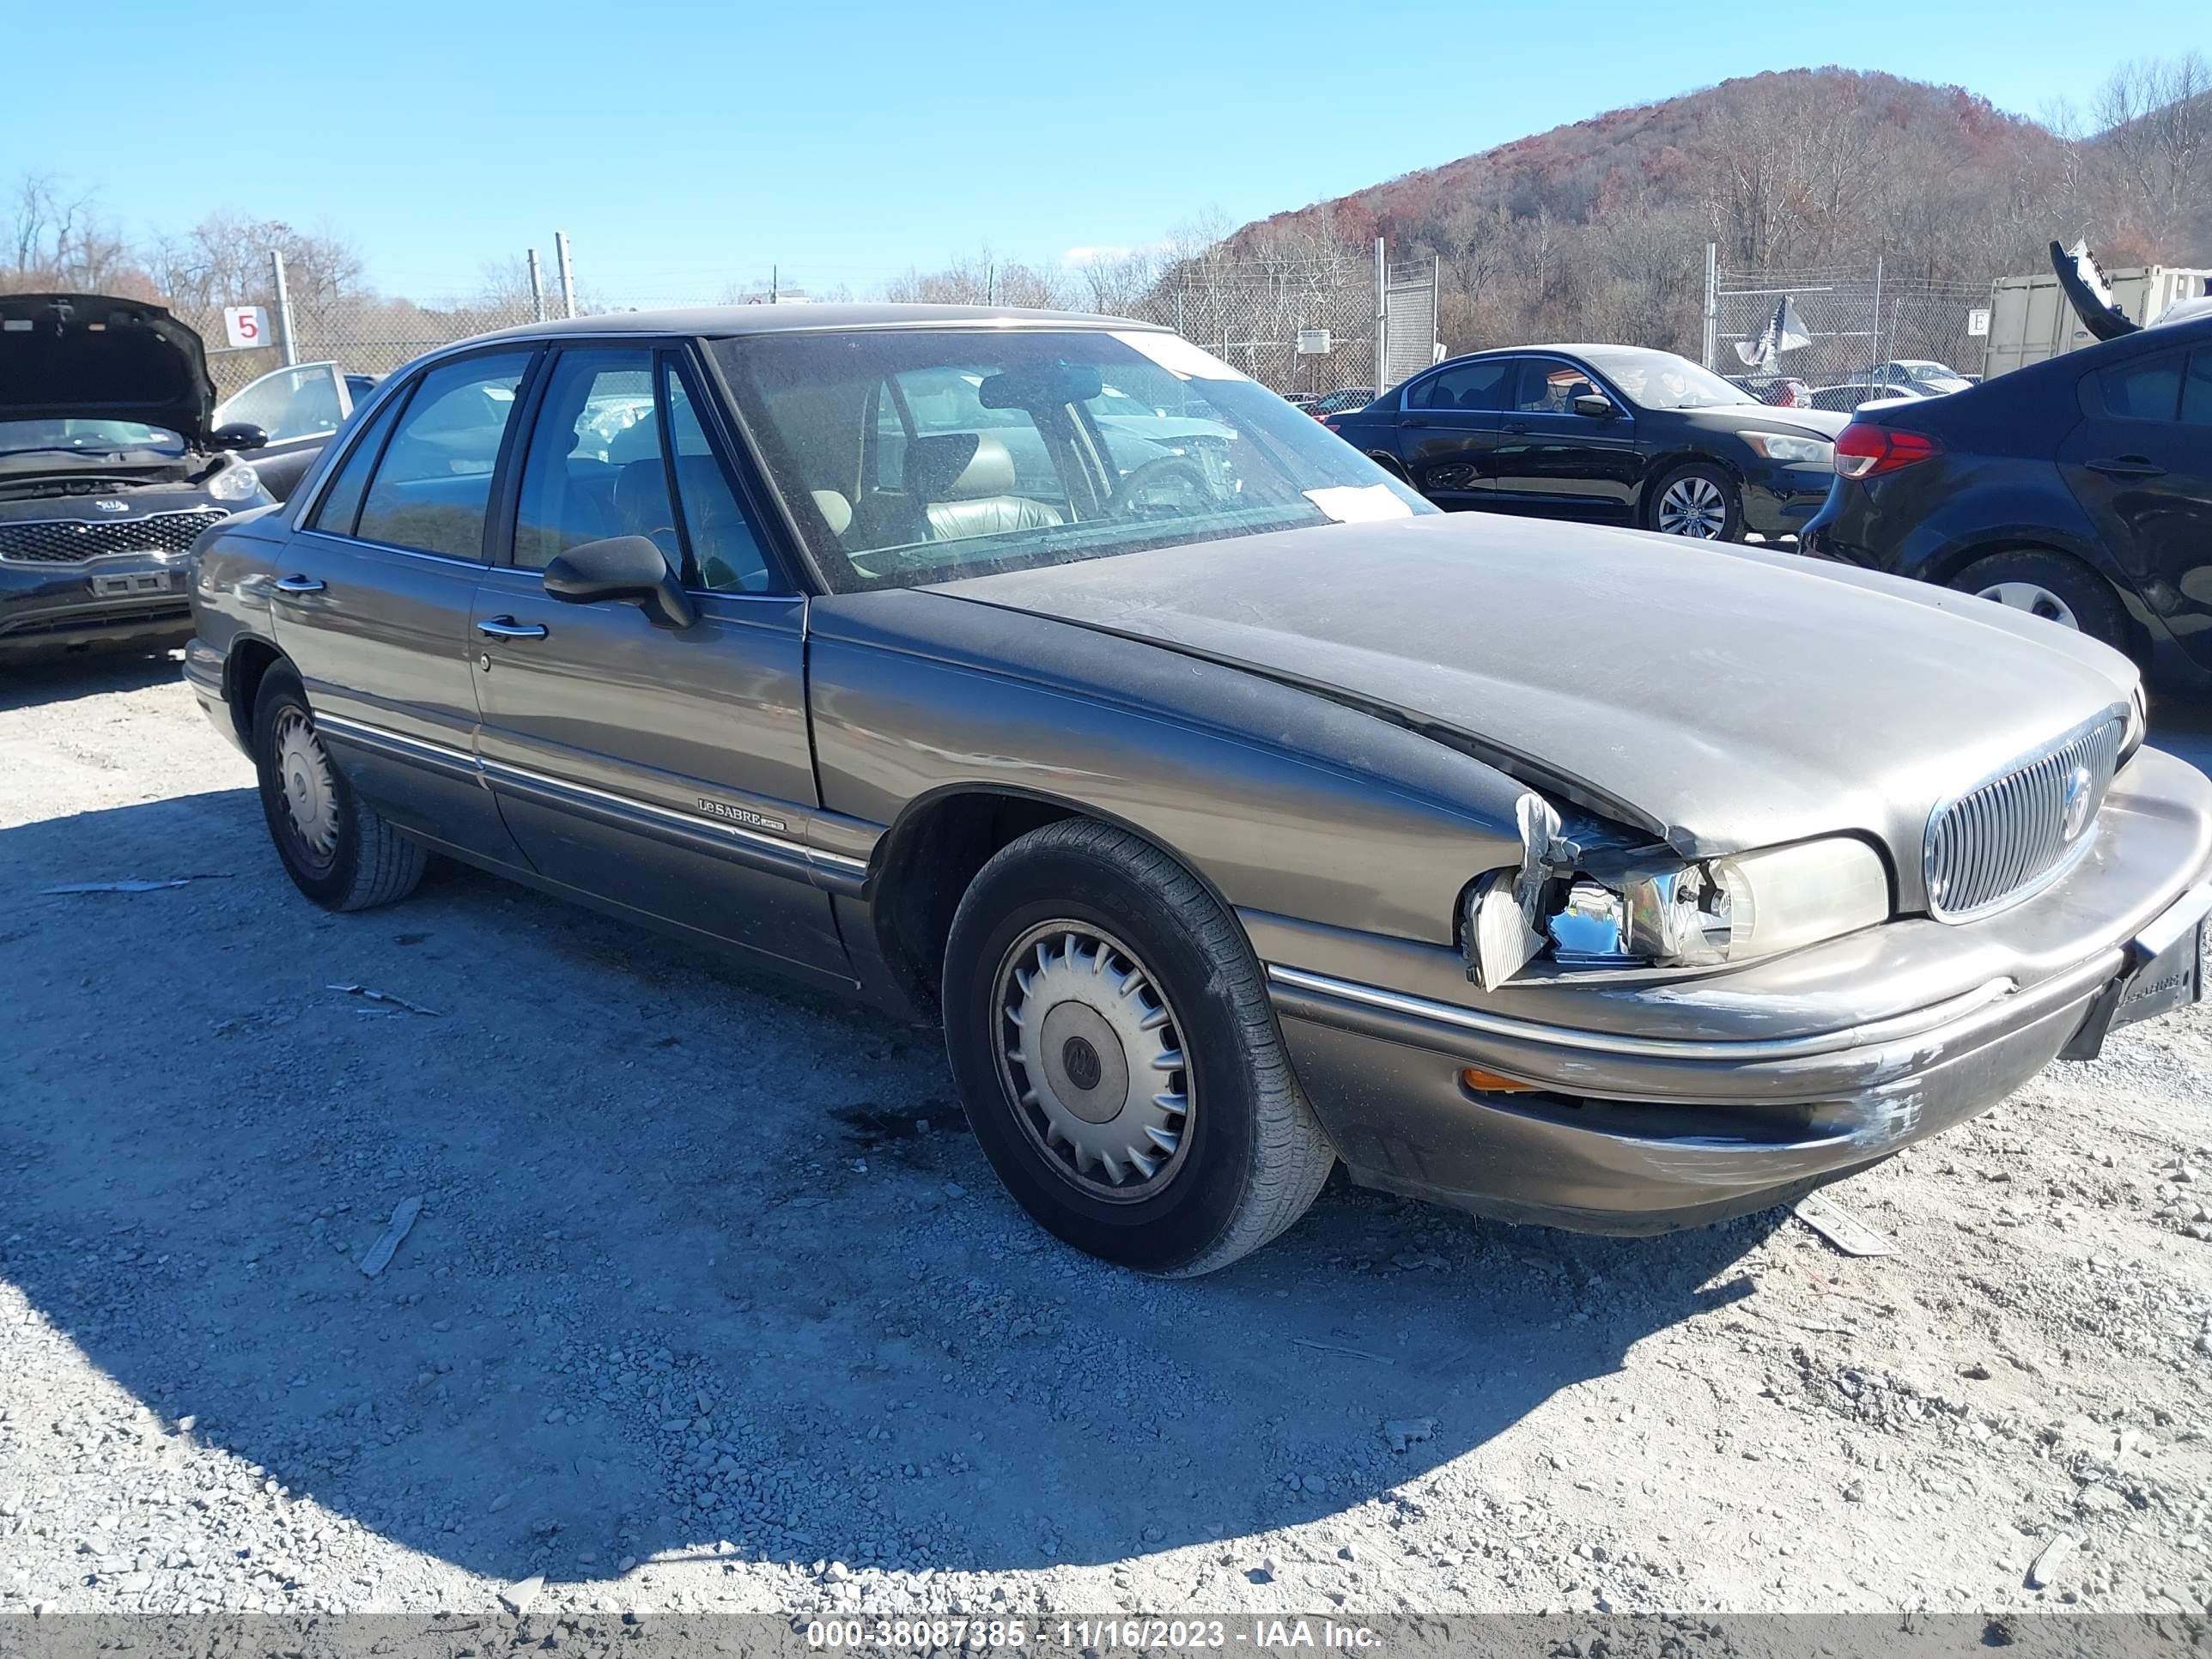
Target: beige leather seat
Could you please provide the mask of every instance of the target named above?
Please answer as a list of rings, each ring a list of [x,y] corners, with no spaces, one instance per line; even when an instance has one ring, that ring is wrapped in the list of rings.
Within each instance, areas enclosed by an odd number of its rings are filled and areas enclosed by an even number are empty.
[[[904,482],[909,501],[921,507],[928,540],[951,540],[1056,526],[1065,522],[1060,514],[1048,505],[1013,493],[1016,478],[1013,460],[1004,442],[987,434],[964,432],[917,438],[908,442],[904,461]]]

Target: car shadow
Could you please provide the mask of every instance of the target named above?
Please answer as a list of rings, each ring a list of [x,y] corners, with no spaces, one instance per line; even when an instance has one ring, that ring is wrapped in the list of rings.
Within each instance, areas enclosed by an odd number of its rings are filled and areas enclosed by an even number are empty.
[[[229,789],[0,830],[0,1032],[14,1072],[0,1099],[0,1277],[166,1425],[403,1546],[498,1577],[605,1578],[627,1560],[733,1547],[756,1559],[964,1571],[1097,1563],[1339,1515],[1372,1501],[1402,1505],[1425,1472],[1480,1449],[1560,1392],[1616,1373],[1632,1346],[1750,1293],[1740,1263],[1775,1218],[1634,1242],[1498,1226],[1335,1183],[1291,1233],[1233,1269],[1195,1281],[1152,1281],[1102,1266],[1044,1237],[1011,1206],[963,1127],[935,1036],[761,982],[684,945],[444,866],[409,902],[343,918],[313,909],[278,874],[252,791]],[[176,868],[205,877],[154,891],[46,895],[46,886]],[[402,1202],[422,1211],[380,1274],[358,1265]],[[1571,1469],[1564,1450],[1522,1480],[1619,1481],[1600,1457]]]
[[[181,672],[182,653],[175,649],[140,653],[119,651],[34,657],[0,665],[0,711],[66,702],[89,696],[139,690],[177,679]]]

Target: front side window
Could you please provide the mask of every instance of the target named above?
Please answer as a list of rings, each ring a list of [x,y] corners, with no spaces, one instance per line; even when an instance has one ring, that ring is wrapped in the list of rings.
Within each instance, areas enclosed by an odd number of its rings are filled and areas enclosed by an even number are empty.
[[[362,502],[356,532],[361,538],[457,558],[481,560],[491,482],[531,353],[515,351],[468,357],[430,369],[416,384],[391,435]]]
[[[836,591],[921,585],[994,570],[1072,562],[1268,532],[1435,511],[1350,447],[1227,365],[1170,333],[1141,330],[890,329],[749,335],[709,343],[766,465],[826,583]]]
[[[589,541],[636,536],[651,541],[685,587],[710,592],[766,592],[770,585],[767,565],[750,524],[720,468],[679,374],[655,363],[653,350],[640,346],[562,352],[550,372],[521,474],[513,561],[520,568],[542,569],[556,556]],[[663,441],[662,406],[664,399],[674,464]]]
[[[1516,359],[1496,359],[1443,369],[1418,386],[1408,402],[1413,408],[1441,410],[1496,411],[1501,409]]]
[[[343,420],[337,373],[332,364],[324,363],[280,369],[253,381],[215,411],[214,425],[245,422],[260,428],[271,443],[334,433]]]
[[[2172,354],[2106,368],[2098,375],[2106,414],[2118,419],[2171,422],[2176,419],[2184,377],[2185,361],[2179,354]]]
[[[1529,358],[1522,360],[1513,408],[1516,412],[1562,415],[1574,414],[1573,401],[1576,397],[1597,394],[1598,389],[1585,369],[1559,359]]]

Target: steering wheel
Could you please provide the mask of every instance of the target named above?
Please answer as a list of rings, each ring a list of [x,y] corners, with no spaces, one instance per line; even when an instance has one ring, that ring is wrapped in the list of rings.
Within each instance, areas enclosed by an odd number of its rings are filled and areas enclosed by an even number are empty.
[[[1123,476],[1110,494],[1104,506],[1108,516],[1126,516],[1137,494],[1170,475],[1179,474],[1187,478],[1204,496],[1212,497],[1212,485],[1197,462],[1186,456],[1170,454],[1144,461]]]

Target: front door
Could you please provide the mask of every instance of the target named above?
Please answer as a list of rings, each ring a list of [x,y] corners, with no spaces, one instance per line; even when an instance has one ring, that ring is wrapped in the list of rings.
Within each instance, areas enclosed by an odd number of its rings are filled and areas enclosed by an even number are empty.
[[[361,796],[395,823],[471,853],[511,862],[514,848],[475,766],[477,707],[470,625],[475,592],[484,574],[488,503],[532,350],[514,348],[446,361],[393,393],[353,436],[344,459],[288,546],[269,598],[276,642],[299,671],[325,745]]]
[[[1414,488],[1442,506],[1481,506],[1488,500],[1488,472],[1498,441],[1501,407],[1512,383],[1513,358],[1494,358],[1443,368],[1407,386],[1397,420],[1400,458]]]
[[[2124,575],[2199,666],[2212,667],[2212,347],[2190,352],[2171,350],[2136,357],[2086,377],[2081,392],[2086,417],[2060,447],[2059,465],[2072,491],[2091,516]]]
[[[846,962],[807,831],[817,804],[805,708],[804,598],[770,568],[730,473],[717,457],[677,353],[641,344],[564,349],[547,369],[520,474],[508,558],[479,587],[471,628],[484,772],[516,842],[539,874],[595,896],[799,965],[842,972]],[[545,591],[541,572],[555,556],[586,542],[633,534],[653,540],[690,595],[698,620],[684,629],[664,626],[633,603],[563,603]]]
[[[1531,356],[1521,359],[1515,388],[1502,416],[1492,469],[1493,500],[1516,511],[1604,520],[1627,521],[1633,513],[1639,471],[1633,419],[1623,402],[1600,386],[1588,370],[1565,359]],[[1603,418],[1577,411],[1574,400],[1590,394],[1604,398],[1613,412]]]

